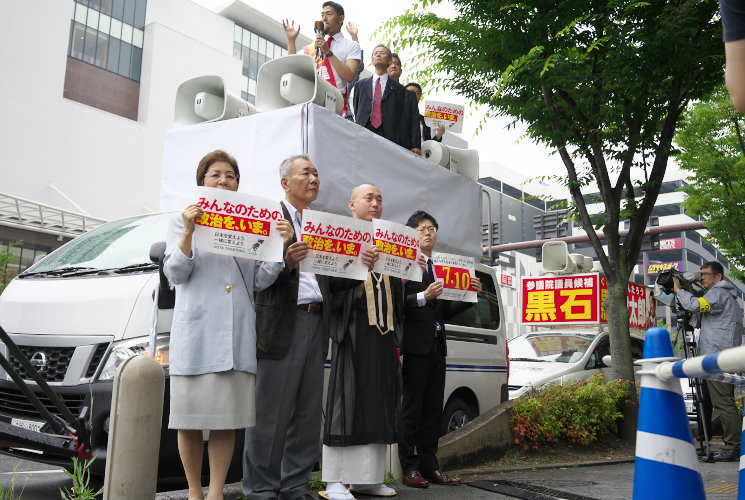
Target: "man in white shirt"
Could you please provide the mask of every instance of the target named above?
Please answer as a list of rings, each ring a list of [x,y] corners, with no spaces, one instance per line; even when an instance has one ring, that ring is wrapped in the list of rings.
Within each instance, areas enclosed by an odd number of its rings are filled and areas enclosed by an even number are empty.
[[[316,37],[314,44],[302,48],[302,53],[313,56],[319,76],[338,88],[344,96],[345,105],[341,115],[345,117],[348,107],[348,99],[347,84],[356,79],[361,61],[361,49],[359,43],[344,37],[341,31],[344,23],[344,9],[339,3],[328,1],[323,4],[321,14],[324,24],[326,38],[322,35]],[[300,26],[294,27],[294,21],[284,19],[283,24],[288,41],[288,54],[298,54],[296,43],[300,30]]]

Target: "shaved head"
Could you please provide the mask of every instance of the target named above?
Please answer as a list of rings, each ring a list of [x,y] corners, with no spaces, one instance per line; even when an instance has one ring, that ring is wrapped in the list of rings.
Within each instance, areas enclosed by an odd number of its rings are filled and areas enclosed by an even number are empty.
[[[373,184],[362,184],[357,186],[352,190],[348,204],[354,218],[369,220],[376,218],[380,218],[382,214],[382,194],[379,188]]]

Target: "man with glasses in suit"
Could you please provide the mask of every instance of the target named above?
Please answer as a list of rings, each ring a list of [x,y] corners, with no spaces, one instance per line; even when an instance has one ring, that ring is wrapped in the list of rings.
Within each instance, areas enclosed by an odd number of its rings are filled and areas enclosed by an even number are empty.
[[[430,483],[445,485],[461,484],[461,480],[441,473],[436,455],[440,431],[440,425],[444,399],[446,347],[445,321],[474,305],[472,303],[448,301],[436,299],[443,293],[443,283],[435,279],[432,259],[433,251],[437,243],[438,225],[434,217],[423,211],[418,211],[410,216],[406,225],[415,228],[419,234],[419,245],[426,262],[425,271],[421,282],[408,281],[405,286],[405,311],[402,372],[403,378],[403,398],[401,414],[401,437],[399,441],[399,457],[404,475],[404,483],[410,487],[426,488]],[[480,280],[474,277],[472,281],[475,290],[481,293],[482,287]]]

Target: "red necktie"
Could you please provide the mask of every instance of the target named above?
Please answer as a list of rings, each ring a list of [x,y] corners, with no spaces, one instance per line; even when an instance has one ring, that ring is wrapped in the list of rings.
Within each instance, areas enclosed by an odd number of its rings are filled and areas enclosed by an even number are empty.
[[[382,90],[380,82],[380,78],[378,78],[376,82],[373,99],[373,106],[371,116],[371,124],[373,128],[379,128],[382,124],[382,112],[381,108],[382,96]]]

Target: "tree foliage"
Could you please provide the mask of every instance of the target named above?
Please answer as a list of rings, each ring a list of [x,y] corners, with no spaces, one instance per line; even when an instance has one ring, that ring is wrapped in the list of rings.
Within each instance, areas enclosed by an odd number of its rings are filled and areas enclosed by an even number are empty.
[[[692,105],[684,115],[682,124],[676,136],[676,142],[682,150],[677,160],[682,168],[692,174],[688,179],[692,183],[682,189],[688,194],[684,206],[690,215],[703,217],[710,233],[708,238],[736,267],[731,268],[731,274],[735,279],[745,280],[745,197],[745,119],[734,107],[726,88],[722,86],[714,92],[710,98]]]
[[[516,3],[510,0],[451,0],[457,14],[447,19],[427,10],[443,0],[419,0],[413,7],[381,28],[394,47],[412,49],[416,77],[431,89],[449,88],[494,114],[508,116],[527,124],[527,136],[556,150],[567,172],[561,178],[573,197],[573,213],[585,229],[609,281],[608,309],[610,325],[614,376],[633,381],[626,299],[626,282],[637,261],[644,232],[663,179],[678,121],[688,102],[708,94],[723,77],[723,55],[720,23],[714,18],[718,8],[716,0],[641,1],[631,0],[527,0]],[[598,191],[605,208],[599,216],[591,218],[580,190],[587,185]],[[607,252],[594,230],[601,227],[606,237]],[[620,234],[628,222],[628,234]]]

